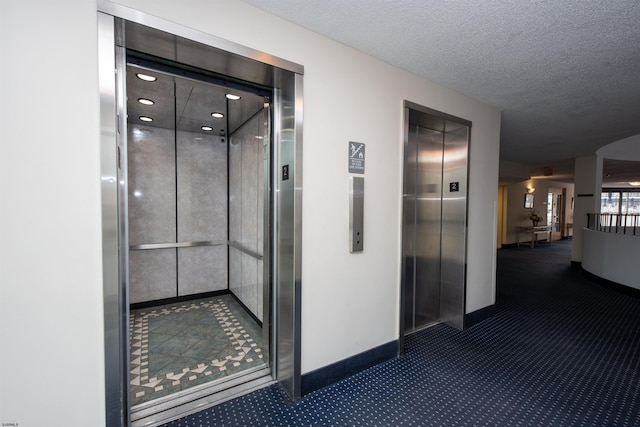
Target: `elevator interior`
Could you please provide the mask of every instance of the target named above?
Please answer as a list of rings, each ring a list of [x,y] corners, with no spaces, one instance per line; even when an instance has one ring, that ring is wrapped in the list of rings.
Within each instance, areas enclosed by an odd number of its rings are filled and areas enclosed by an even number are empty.
[[[224,390],[232,378],[241,378],[244,369],[254,374],[261,367],[268,375],[269,353],[269,263],[269,236],[270,104],[271,92],[230,83],[186,70],[179,65],[160,64],[128,54],[126,70],[127,116],[127,225],[129,240],[129,300],[132,305],[131,329],[131,387],[132,421],[174,398],[166,393],[180,393],[207,382]],[[229,294],[235,299],[204,298]],[[251,317],[238,313],[236,301]]]
[[[302,149],[303,66],[112,2],[100,2],[98,17],[100,108],[100,144],[106,425],[159,425],[277,381],[292,400],[300,397],[301,380],[300,333]],[[143,361],[130,359],[130,349],[145,338],[139,336],[130,303],[144,306],[199,297],[219,292],[226,293],[220,297],[225,306],[231,298],[245,307],[233,316],[253,316],[251,321],[263,332],[264,368],[230,380],[223,390],[205,383],[151,408],[130,407],[130,385]],[[135,68],[158,73],[173,107],[165,115],[149,114],[161,105],[148,94],[135,94]],[[240,90],[241,100],[255,100],[247,104],[222,98],[227,110],[218,109],[216,89],[225,88],[224,95]],[[209,121],[189,124],[190,110],[205,102],[204,117]],[[173,133],[158,125],[166,118],[174,125]],[[265,142],[269,156],[260,165],[259,152],[265,153]],[[254,158],[253,166],[243,167],[243,158]],[[220,126],[217,113],[225,114],[226,126]],[[149,379],[146,386],[154,387],[157,379]],[[265,96],[272,96],[266,109]],[[205,300],[203,307],[214,307]],[[253,144],[239,143],[242,138]]]
[[[159,71],[147,63],[133,58],[127,66],[127,123],[129,268],[129,287],[130,303],[139,304],[212,292],[229,290],[247,307],[255,318],[262,322],[263,308],[264,254],[268,249],[268,210],[263,209],[268,191],[270,139],[269,94],[230,87],[207,82],[205,76],[182,72],[183,76]]]
[[[461,330],[464,325],[466,276],[467,194],[468,147],[471,124],[463,120],[405,101],[403,211],[401,305],[401,337],[436,323],[445,323]]]

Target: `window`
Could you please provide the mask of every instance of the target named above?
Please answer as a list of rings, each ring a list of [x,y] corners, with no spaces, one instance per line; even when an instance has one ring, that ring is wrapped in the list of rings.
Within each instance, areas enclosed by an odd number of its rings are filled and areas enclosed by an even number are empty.
[[[600,213],[615,214],[640,214],[640,192],[633,192],[621,190],[610,190],[601,192],[601,206]]]
[[[640,214],[640,192],[624,192],[620,194],[622,194],[621,211],[622,214]]]
[[[602,192],[601,197],[601,206],[600,213],[618,214],[620,211],[620,203],[621,191],[609,191],[607,192]]]

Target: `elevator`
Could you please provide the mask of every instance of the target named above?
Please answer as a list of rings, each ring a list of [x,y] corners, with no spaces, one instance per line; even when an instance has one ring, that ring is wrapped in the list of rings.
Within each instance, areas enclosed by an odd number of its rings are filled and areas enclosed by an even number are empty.
[[[270,277],[262,260],[269,257],[269,204],[264,201],[269,193],[270,145],[270,91],[226,86],[224,81],[215,83],[205,75],[186,72],[176,66],[170,74],[167,67],[129,55],[127,67],[127,176],[128,196],[127,217],[129,237],[129,292],[131,304],[142,304],[228,290],[262,323],[264,277]]]
[[[464,327],[466,275],[466,261],[468,148],[471,123],[461,119],[405,101],[403,202],[401,304],[400,337],[438,323],[443,323],[459,329]]]
[[[163,413],[163,407],[204,385],[209,386],[211,392],[230,389],[230,383],[243,384],[245,376],[253,381],[260,376],[270,379],[270,260],[271,126],[271,90],[245,86],[195,71],[173,61],[154,61],[128,49],[126,68],[127,131],[124,180],[127,188],[125,227],[128,231],[128,281],[131,333],[130,406],[132,425],[146,425],[155,409]]]
[[[300,302],[302,159],[302,66],[115,4],[103,3],[98,14],[101,111],[101,163],[106,425],[158,425],[277,382],[294,402],[301,395]],[[165,363],[170,357],[180,361],[176,368]],[[152,357],[157,370],[151,374]]]

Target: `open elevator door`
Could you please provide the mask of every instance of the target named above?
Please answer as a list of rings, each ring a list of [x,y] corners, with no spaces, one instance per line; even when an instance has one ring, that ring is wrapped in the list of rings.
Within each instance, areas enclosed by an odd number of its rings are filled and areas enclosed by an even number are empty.
[[[131,365],[130,418],[133,426],[166,421],[184,413],[183,402],[207,400],[212,403],[264,386],[271,381],[269,350],[270,310],[263,317],[263,306],[269,308],[270,274],[269,214],[268,210],[270,150],[269,91],[229,84],[225,81],[185,70],[182,64],[156,63],[127,54],[126,81],[127,106],[126,173],[122,177],[128,184],[129,275],[128,279],[129,301],[137,308],[131,310]],[[217,296],[233,295],[232,299]]]
[[[106,425],[127,425],[131,420],[128,404],[129,363],[128,358],[129,341],[128,296],[127,231],[117,217],[124,211],[118,206],[127,199],[126,180],[118,180],[123,171],[122,153],[126,151],[123,135],[126,130],[125,51],[129,50],[178,63],[212,74],[222,75],[236,82],[273,89],[272,174],[273,196],[270,201],[273,225],[271,255],[271,300],[272,322],[271,351],[272,374],[294,400],[300,397],[300,300],[302,157],[302,66],[236,44],[132,9],[107,2],[100,2],[98,16],[101,131],[101,171],[102,215],[105,360],[105,391]],[[179,411],[192,411],[212,404],[209,397],[203,396],[182,406]],[[286,178],[279,171],[287,169]],[[171,418],[179,416],[176,411]]]
[[[464,120],[405,101],[403,212],[403,228],[400,337],[437,323],[445,323],[460,330],[464,328],[466,276],[467,192],[468,146],[471,123]]]

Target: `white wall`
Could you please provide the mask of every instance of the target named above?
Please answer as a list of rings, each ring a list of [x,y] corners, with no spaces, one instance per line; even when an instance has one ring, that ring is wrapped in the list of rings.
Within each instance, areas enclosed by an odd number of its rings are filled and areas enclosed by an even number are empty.
[[[496,212],[500,115],[499,111],[236,1],[184,0],[180,2],[123,0],[119,3],[304,65],[304,162],[302,293],[302,369],[305,373],[398,338],[402,169],[402,103],[404,99],[472,121],[470,154],[467,313],[494,304]],[[2,92],[2,284],[2,393],[0,397],[2,422],[19,422],[23,425],[42,425],[41,420],[61,419],[67,425],[101,425],[103,412],[100,237],[99,196],[96,17],[93,3],[80,0],[52,3],[45,0],[2,2],[3,59]],[[365,207],[365,253],[353,255],[348,252],[348,198],[347,141],[366,142]],[[24,374],[13,366],[33,365],[45,380],[36,387],[22,379]],[[45,113],[35,121],[28,112]],[[38,402],[39,411],[29,410],[32,402]],[[34,109],[36,96],[46,96]],[[67,370],[75,374],[66,380]]]
[[[583,269],[597,276],[613,282],[640,290],[640,268],[638,264],[638,255],[640,251],[640,240],[637,236],[595,231],[583,227],[581,231],[583,248],[582,252],[583,256],[581,265]]]
[[[0,56],[2,60],[0,83],[0,386],[0,422],[29,426],[63,425],[74,426],[98,426],[104,423],[104,387],[101,273],[99,139],[95,4],[90,1],[46,1],[2,0],[0,4]]]
[[[596,213],[600,211],[601,202],[603,157],[599,155],[590,156],[580,157],[575,159],[575,199],[574,218],[574,233],[571,258],[572,262],[582,262],[582,250],[584,246],[582,242],[582,229],[587,226],[587,213]]]
[[[610,159],[630,161],[640,161],[640,134],[638,134],[609,144],[597,150],[597,155],[605,159]]]

